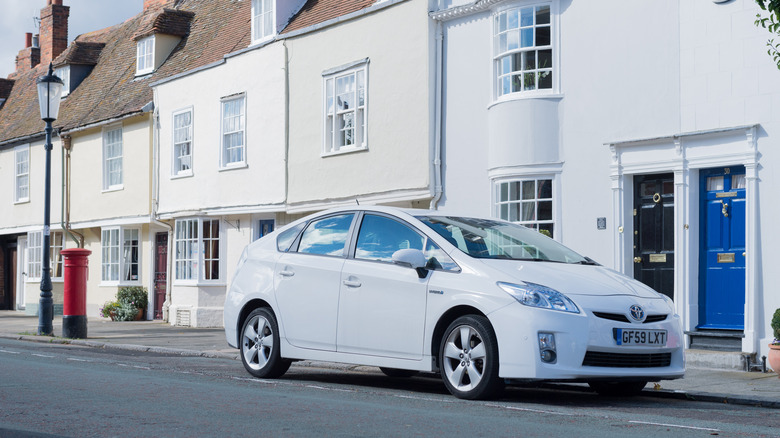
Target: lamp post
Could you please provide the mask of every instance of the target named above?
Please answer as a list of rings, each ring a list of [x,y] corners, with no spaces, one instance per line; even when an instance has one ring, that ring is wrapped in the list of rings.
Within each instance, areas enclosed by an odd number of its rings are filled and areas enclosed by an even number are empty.
[[[50,217],[51,177],[52,123],[57,119],[64,82],[54,74],[50,62],[48,74],[37,79],[38,96],[41,118],[46,123],[45,132],[46,137],[45,144],[45,181],[44,204],[44,221],[42,251],[42,268],[40,288],[38,335],[53,335],[53,310],[52,287],[50,271]]]

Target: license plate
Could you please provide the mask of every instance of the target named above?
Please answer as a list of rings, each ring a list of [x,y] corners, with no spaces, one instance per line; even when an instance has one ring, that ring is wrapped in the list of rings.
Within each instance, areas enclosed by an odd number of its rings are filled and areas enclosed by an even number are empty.
[[[667,332],[668,331],[664,330],[623,329],[619,328],[613,328],[613,334],[617,345],[629,345],[652,346],[666,346]]]

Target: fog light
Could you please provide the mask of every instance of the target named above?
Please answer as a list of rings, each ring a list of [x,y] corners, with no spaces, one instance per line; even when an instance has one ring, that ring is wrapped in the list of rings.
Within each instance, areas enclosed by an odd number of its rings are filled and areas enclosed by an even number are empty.
[[[539,332],[538,336],[540,355],[541,360],[546,363],[556,363],[557,355],[555,343],[555,338],[554,334],[550,333],[543,333]]]

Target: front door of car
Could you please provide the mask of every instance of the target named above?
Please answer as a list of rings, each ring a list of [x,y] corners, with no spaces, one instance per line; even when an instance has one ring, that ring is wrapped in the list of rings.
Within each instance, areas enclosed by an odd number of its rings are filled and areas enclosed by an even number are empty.
[[[340,352],[418,360],[422,359],[427,297],[427,285],[430,275],[420,279],[416,270],[392,263],[392,254],[401,249],[424,249],[425,238],[411,227],[393,218],[377,214],[366,214],[363,218],[355,246],[354,259],[346,260],[341,275],[337,345]]]
[[[279,312],[278,317],[286,338],[292,345],[302,348],[336,351],[336,335],[341,273],[346,254],[346,244],[354,214],[349,212],[313,220],[303,232],[298,244],[280,257],[275,267],[275,289]]]

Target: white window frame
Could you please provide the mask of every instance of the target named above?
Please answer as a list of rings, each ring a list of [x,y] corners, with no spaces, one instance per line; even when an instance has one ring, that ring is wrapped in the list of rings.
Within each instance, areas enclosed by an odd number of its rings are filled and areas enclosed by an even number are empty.
[[[62,80],[64,85],[62,91],[61,97],[65,97],[69,94],[70,90],[70,74],[71,72],[70,65],[65,65],[55,69],[54,74]]]
[[[28,244],[27,248],[28,254],[27,260],[29,265],[26,267],[27,273],[27,282],[40,282],[42,274],[43,231],[36,231],[27,233]],[[63,281],[63,270],[64,266],[61,252],[64,247],[64,233],[61,231],[50,231],[50,260],[51,280],[55,282]]]
[[[173,270],[174,284],[181,285],[222,285],[226,284],[226,277],[224,272],[225,248],[224,228],[220,218],[199,218],[185,218],[176,220],[174,229],[173,256]],[[218,223],[218,236],[204,238],[203,231],[205,223]],[[218,278],[207,279],[207,262],[216,262]],[[207,246],[214,241],[218,242],[216,254],[211,252],[211,258],[207,252]]]
[[[103,147],[102,149],[103,153],[102,165],[103,169],[103,191],[111,191],[123,189],[123,128],[120,124],[115,126],[104,128],[102,137]],[[119,180],[113,184],[111,183],[112,165],[116,165],[118,169]],[[109,143],[109,136],[118,131],[119,133],[119,142]]]
[[[369,84],[368,58],[351,64],[323,72],[323,133],[322,156],[326,156],[368,150],[367,134],[368,130]],[[338,83],[353,79],[354,88],[352,92],[355,104],[352,108],[337,108],[338,96],[346,93],[339,93]],[[340,117],[345,117],[351,113],[354,127],[339,126]],[[345,133],[343,138],[346,139],[349,129],[354,130],[352,143],[347,144],[340,135],[341,131]]]
[[[246,167],[247,163],[247,158],[246,154],[247,150],[246,115],[246,93],[225,97],[220,100],[221,111],[220,126],[220,170],[224,170],[238,168]],[[229,150],[225,140],[228,135],[235,139],[236,134],[239,134],[242,142],[241,146],[232,148],[239,150],[241,155],[241,160],[228,161]],[[239,102],[237,107],[241,112],[237,115],[230,115],[231,121],[226,120],[226,110],[229,104]],[[235,122],[239,126],[234,126]]]
[[[551,237],[560,241],[560,222],[558,217],[559,213],[558,175],[552,174],[546,175],[519,175],[493,180],[493,216],[499,219],[505,220],[534,229],[538,230],[539,225],[552,225],[553,232]],[[510,184],[509,189],[513,183],[519,183],[522,188],[522,183],[528,183],[534,181],[534,198],[522,199],[522,193],[518,194],[517,199],[511,198],[511,192],[509,195],[510,199],[502,200],[502,186],[505,184]],[[514,221],[510,213],[511,207],[518,204],[521,206],[525,204],[534,206],[534,219],[528,220],[522,220],[522,210],[515,219]],[[538,198],[538,185],[539,181],[549,181],[551,185],[551,198]],[[550,202],[550,219],[546,219],[542,220],[538,219],[538,206],[540,201],[545,202]],[[502,214],[502,207],[506,206],[507,215]]]
[[[30,149],[28,144],[14,147],[14,203],[24,203],[30,201]]]
[[[136,66],[136,76],[148,74],[154,72],[155,58],[155,36],[151,35],[137,41]]]
[[[172,178],[191,176],[194,174],[193,167],[194,123],[194,112],[192,107],[190,107],[173,112],[171,120],[172,132],[172,167],[171,174]],[[186,134],[182,130],[186,127],[177,128],[176,122],[178,117],[189,113],[190,123],[186,129],[187,139],[182,141],[178,134]],[[189,142],[189,168],[184,170],[182,165],[184,156],[179,154],[178,146]]]
[[[140,285],[142,276],[141,233],[141,229],[134,227],[105,227],[101,229],[101,285]],[[136,279],[128,279],[127,277],[134,264],[138,273]],[[135,245],[127,244],[126,237],[129,233],[131,237],[134,233],[137,237]],[[135,261],[132,260],[133,252],[135,248]],[[108,234],[109,240],[105,239]],[[115,240],[110,236],[114,236]]]
[[[251,26],[252,44],[268,40],[276,34],[275,28],[276,28],[275,0],[252,0],[251,5]]]
[[[492,98],[496,101],[512,100],[539,97],[549,97],[560,93],[559,19],[558,8],[558,0],[551,1],[529,1],[512,3],[496,9],[492,15],[491,34],[491,49],[493,68],[493,77]],[[527,71],[536,74],[552,74],[551,88],[525,90],[511,91],[513,74],[509,73],[503,74],[502,69],[504,61],[509,63],[508,70],[513,73],[524,70],[511,68],[512,56],[526,52],[538,52],[542,50],[550,50],[552,66],[548,68],[536,65]],[[520,9],[534,8],[534,22],[531,31],[534,41],[531,46],[521,47],[522,43],[518,39],[518,47],[499,52],[502,33],[499,26],[500,16],[513,10],[518,10],[518,35],[520,35]],[[535,9],[541,6],[550,6],[550,45],[536,45],[536,38],[535,31],[537,27]],[[506,93],[501,93],[504,85],[500,77],[508,77],[510,90]],[[538,27],[546,27],[545,24]],[[538,84],[538,77],[535,82]]]

